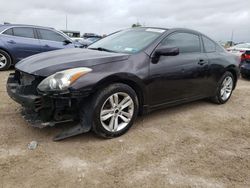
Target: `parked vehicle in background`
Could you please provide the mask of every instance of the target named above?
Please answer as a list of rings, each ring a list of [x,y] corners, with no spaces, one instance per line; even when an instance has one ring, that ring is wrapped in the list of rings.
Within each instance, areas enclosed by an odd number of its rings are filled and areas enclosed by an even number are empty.
[[[29,56],[39,53],[66,48],[70,48],[81,47],[80,43],[77,43],[72,40],[66,35],[61,32],[56,30],[52,28],[37,26],[24,25],[10,24],[0,25],[0,70],[7,70],[10,66],[15,64],[19,61]]]
[[[61,30],[62,32],[68,36],[74,41],[78,43],[82,44],[83,39],[80,34],[80,31],[65,30]]]
[[[218,44],[206,36],[196,31],[184,29],[144,28],[140,27],[117,32],[102,39],[89,46],[88,49],[68,49],[47,53],[40,54],[24,60],[16,65],[16,72],[10,74],[7,84],[8,95],[24,107],[24,116],[35,126],[41,127],[52,126],[58,123],[76,120],[80,123],[55,138],[58,140],[93,130],[97,135],[107,138],[117,137],[129,130],[138,114],[147,113],[155,109],[207,98],[218,104],[224,104],[229,100],[238,80],[239,70],[237,57],[228,53]]]
[[[241,59],[240,69],[242,77],[245,78],[250,78],[250,50],[242,54]]]
[[[82,36],[83,40],[81,42],[84,46],[85,47],[86,47],[99,40],[103,38],[102,36],[92,33],[86,33]]]
[[[83,43],[84,39],[80,37],[71,37],[72,40],[83,45],[84,47]]]
[[[237,44],[232,41],[227,41],[227,43],[226,41],[224,45],[221,45],[226,48],[229,48],[236,45]]]
[[[94,33],[85,33],[82,35],[82,39],[83,37],[84,39],[94,37],[101,38],[103,37],[99,35]]]
[[[81,45],[82,44],[85,46],[83,47],[87,47],[97,41],[101,39],[103,37],[90,37],[89,38],[85,38],[81,41]]]
[[[61,30],[62,32],[71,38],[80,38],[81,36],[80,35],[80,31],[65,30]]]
[[[229,48],[227,48],[227,51],[238,56],[240,56],[248,50],[250,50],[250,43],[240,43],[242,44],[238,44]]]
[[[91,37],[89,38],[71,38],[72,40],[81,44],[82,46],[82,47],[86,48],[87,47],[91,44],[101,39],[96,37]]]

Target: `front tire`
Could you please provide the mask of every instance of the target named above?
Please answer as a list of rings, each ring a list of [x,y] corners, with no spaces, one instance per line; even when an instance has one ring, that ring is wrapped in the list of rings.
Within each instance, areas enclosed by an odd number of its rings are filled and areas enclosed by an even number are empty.
[[[235,79],[231,72],[226,72],[222,77],[218,83],[218,85],[216,90],[216,94],[215,96],[211,98],[211,101],[217,104],[225,104],[230,98],[232,94],[235,83]]]
[[[137,96],[135,91],[129,86],[125,84],[119,83],[109,85],[109,86],[99,91],[93,96],[90,109],[92,120],[91,119],[92,125],[92,131],[98,135],[104,138],[112,138],[120,136],[127,132],[133,124],[133,123],[136,118],[138,113],[138,109],[139,105]]]
[[[12,63],[12,61],[10,55],[6,52],[2,50],[0,50],[0,71],[7,70],[8,70]]]

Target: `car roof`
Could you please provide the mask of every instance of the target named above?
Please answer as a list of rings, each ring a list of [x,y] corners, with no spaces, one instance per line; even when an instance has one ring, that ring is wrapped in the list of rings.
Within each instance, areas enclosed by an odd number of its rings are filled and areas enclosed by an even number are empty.
[[[185,28],[172,28],[168,30],[178,31],[182,31],[194,33],[201,35],[205,35],[204,36],[206,35],[196,30]]]
[[[154,29],[157,29],[169,31],[183,31],[195,33],[200,35],[204,35],[204,34],[198,31],[186,28],[170,28],[156,27],[135,27],[135,29],[138,28]]]
[[[144,29],[153,29],[166,30],[166,31],[170,29],[158,27],[146,27],[142,26],[144,27],[134,27],[130,29],[141,29],[139,28]]]
[[[1,24],[0,27],[0,31],[1,31],[8,28],[13,27],[31,27],[45,29],[53,29],[55,28],[40,26],[34,25],[20,24]]]
[[[9,28],[16,27],[28,27],[42,29],[47,29],[54,30],[54,31],[59,33],[70,40],[71,40],[70,37],[69,37],[65,34],[62,32],[51,27],[39,26],[35,25],[19,24],[5,24],[1,25],[0,23],[0,33],[4,31]]]

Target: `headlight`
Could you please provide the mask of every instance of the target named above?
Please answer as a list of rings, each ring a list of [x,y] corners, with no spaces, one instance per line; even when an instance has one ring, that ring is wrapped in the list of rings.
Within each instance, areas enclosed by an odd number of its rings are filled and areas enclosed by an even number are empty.
[[[75,68],[62,71],[56,73],[46,78],[38,85],[38,89],[41,91],[62,91],[68,89],[70,85],[71,85],[78,79],[82,76],[92,71],[92,69],[84,67],[85,68]]]

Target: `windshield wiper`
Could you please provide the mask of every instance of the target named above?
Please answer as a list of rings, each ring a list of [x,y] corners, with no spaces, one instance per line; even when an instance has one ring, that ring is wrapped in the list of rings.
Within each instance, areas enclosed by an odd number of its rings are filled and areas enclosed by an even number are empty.
[[[97,48],[90,48],[88,49],[101,51],[112,52],[116,52],[105,48],[99,47]]]

